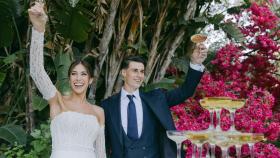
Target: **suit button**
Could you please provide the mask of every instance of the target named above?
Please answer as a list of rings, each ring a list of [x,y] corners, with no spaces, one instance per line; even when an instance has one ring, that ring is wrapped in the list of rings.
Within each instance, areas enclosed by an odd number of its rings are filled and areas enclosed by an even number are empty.
[[[134,150],[134,148],[132,147],[129,149]]]
[[[144,146],[141,148],[144,150],[146,150],[146,147]]]

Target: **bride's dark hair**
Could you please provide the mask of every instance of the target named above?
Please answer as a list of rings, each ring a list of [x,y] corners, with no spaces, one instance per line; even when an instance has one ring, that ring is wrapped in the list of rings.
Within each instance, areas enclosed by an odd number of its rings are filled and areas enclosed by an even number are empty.
[[[75,60],[74,63],[73,61],[68,70],[68,76],[69,78],[72,71],[78,64],[82,64],[86,69],[87,72],[92,79],[93,75],[93,70],[91,66],[88,62],[84,60],[78,59],[79,60]]]

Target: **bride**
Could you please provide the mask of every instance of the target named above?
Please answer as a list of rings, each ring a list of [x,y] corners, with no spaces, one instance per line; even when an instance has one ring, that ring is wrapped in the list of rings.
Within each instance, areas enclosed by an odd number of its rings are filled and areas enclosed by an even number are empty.
[[[35,5],[28,10],[30,19],[33,25],[30,52],[30,74],[40,92],[42,93],[43,97],[47,100],[50,106],[51,127],[52,143],[52,151],[51,158],[106,158],[105,146],[104,125],[105,120],[103,109],[95,105],[91,105],[86,98],[86,92],[93,79],[93,75],[89,65],[84,61],[81,60],[73,62],[69,69],[68,74],[70,86],[72,91],[69,96],[63,96],[52,83],[43,66],[43,45],[45,26],[47,19],[47,17],[43,9],[44,4],[35,2]]]

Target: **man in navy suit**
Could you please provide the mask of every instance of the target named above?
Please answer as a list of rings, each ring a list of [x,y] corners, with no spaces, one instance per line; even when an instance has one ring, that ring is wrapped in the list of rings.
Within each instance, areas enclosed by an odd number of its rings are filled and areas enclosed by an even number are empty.
[[[101,103],[102,107],[104,108],[106,121],[105,124],[106,146],[108,157],[113,158],[176,158],[176,144],[166,136],[166,130],[175,130],[175,126],[169,108],[183,102],[194,94],[196,88],[203,74],[204,68],[202,62],[207,58],[207,48],[202,44],[198,44],[191,56],[190,68],[183,84],[177,88],[170,91],[164,91],[160,89],[153,90],[149,92],[142,92],[138,90],[144,80],[145,66],[145,62],[142,58],[135,56],[128,57],[123,62],[121,68],[121,73],[124,79],[124,83],[121,92],[108,98]]]

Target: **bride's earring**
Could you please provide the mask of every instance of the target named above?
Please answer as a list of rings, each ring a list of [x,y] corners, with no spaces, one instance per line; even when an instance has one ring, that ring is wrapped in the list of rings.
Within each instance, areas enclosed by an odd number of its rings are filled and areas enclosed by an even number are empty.
[[[89,86],[89,91],[88,98],[89,100],[93,100],[95,96],[94,97],[93,90],[93,85],[91,83]]]

